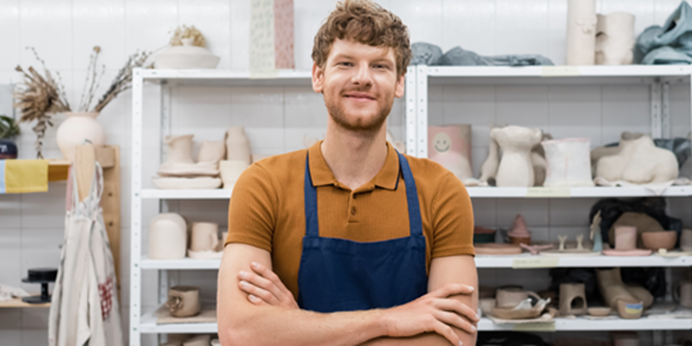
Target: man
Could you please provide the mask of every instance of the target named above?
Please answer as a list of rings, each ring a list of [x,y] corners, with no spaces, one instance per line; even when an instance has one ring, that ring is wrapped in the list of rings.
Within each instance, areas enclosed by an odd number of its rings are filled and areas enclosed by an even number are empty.
[[[275,156],[252,165],[240,178],[234,189],[229,208],[229,233],[219,274],[217,302],[219,334],[223,345],[429,345],[476,345],[477,274],[473,259],[472,235],[473,219],[470,199],[462,183],[450,172],[433,162],[401,155],[386,142],[386,120],[394,101],[404,95],[405,73],[411,54],[407,29],[398,17],[367,0],[347,0],[338,4],[314,38],[312,79],[314,91],[323,94],[329,116],[325,140],[306,150]]]

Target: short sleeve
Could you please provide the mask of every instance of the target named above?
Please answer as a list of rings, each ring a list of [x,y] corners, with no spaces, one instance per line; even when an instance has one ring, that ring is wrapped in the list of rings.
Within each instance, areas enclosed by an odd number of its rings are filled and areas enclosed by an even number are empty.
[[[241,243],[257,247],[271,252],[273,233],[276,223],[276,211],[278,204],[278,199],[270,176],[260,164],[253,164],[240,176],[234,187],[229,205],[228,222],[228,235],[224,244],[235,243]]]
[[[474,224],[473,211],[471,201],[467,191],[462,182],[450,172],[444,176],[437,188],[435,194],[432,204],[432,225],[433,229],[432,258],[461,255],[475,255],[473,244],[473,232]]]

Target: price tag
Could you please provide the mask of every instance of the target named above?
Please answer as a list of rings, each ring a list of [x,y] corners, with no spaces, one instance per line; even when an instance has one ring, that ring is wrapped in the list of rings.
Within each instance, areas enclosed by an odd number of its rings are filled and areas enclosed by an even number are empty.
[[[545,268],[553,268],[558,267],[560,257],[551,257],[531,256],[533,257],[519,258],[515,258],[512,263],[512,268],[515,269]]]
[[[579,76],[581,75],[577,66],[544,66],[542,69],[542,77],[550,77],[571,76]]]
[[[558,198],[571,197],[571,188],[563,188],[541,187],[528,187],[525,197],[536,198]]]
[[[513,325],[513,331],[525,331],[546,332],[556,332],[555,322],[537,322],[535,323],[518,323]]]

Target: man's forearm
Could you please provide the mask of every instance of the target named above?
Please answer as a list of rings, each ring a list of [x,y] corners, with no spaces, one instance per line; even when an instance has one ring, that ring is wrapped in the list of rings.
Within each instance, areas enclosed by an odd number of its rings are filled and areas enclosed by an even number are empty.
[[[401,338],[381,337],[373,339],[361,344],[360,346],[417,346],[421,345],[432,346],[448,346],[452,344],[447,339],[436,333],[426,333],[417,336],[405,338]],[[476,336],[468,334],[457,330],[457,334],[462,338],[463,345],[475,345]]]

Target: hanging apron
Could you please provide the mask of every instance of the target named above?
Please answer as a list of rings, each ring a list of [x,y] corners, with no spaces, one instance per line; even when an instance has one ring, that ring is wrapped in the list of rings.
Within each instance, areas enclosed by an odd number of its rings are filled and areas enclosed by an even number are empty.
[[[426,252],[426,242],[422,232],[422,222],[415,182],[406,158],[398,152],[399,166],[405,182],[408,208],[410,236],[406,237],[383,241],[364,243],[343,239],[320,237],[319,231],[316,188],[312,184],[309,166],[309,155],[306,159],[304,190],[306,227],[298,279],[299,293],[298,302],[301,308],[324,313],[340,311],[366,310],[377,308],[387,308],[407,303],[427,293]],[[400,215],[382,215],[391,219]]]
[[[49,316],[49,324],[48,337],[50,346],[123,346],[114,264],[99,202],[103,191],[103,173],[100,165],[96,162],[91,190],[85,200],[80,203],[76,175],[72,167],[68,181],[66,203],[65,235],[58,272],[53,292]]]

